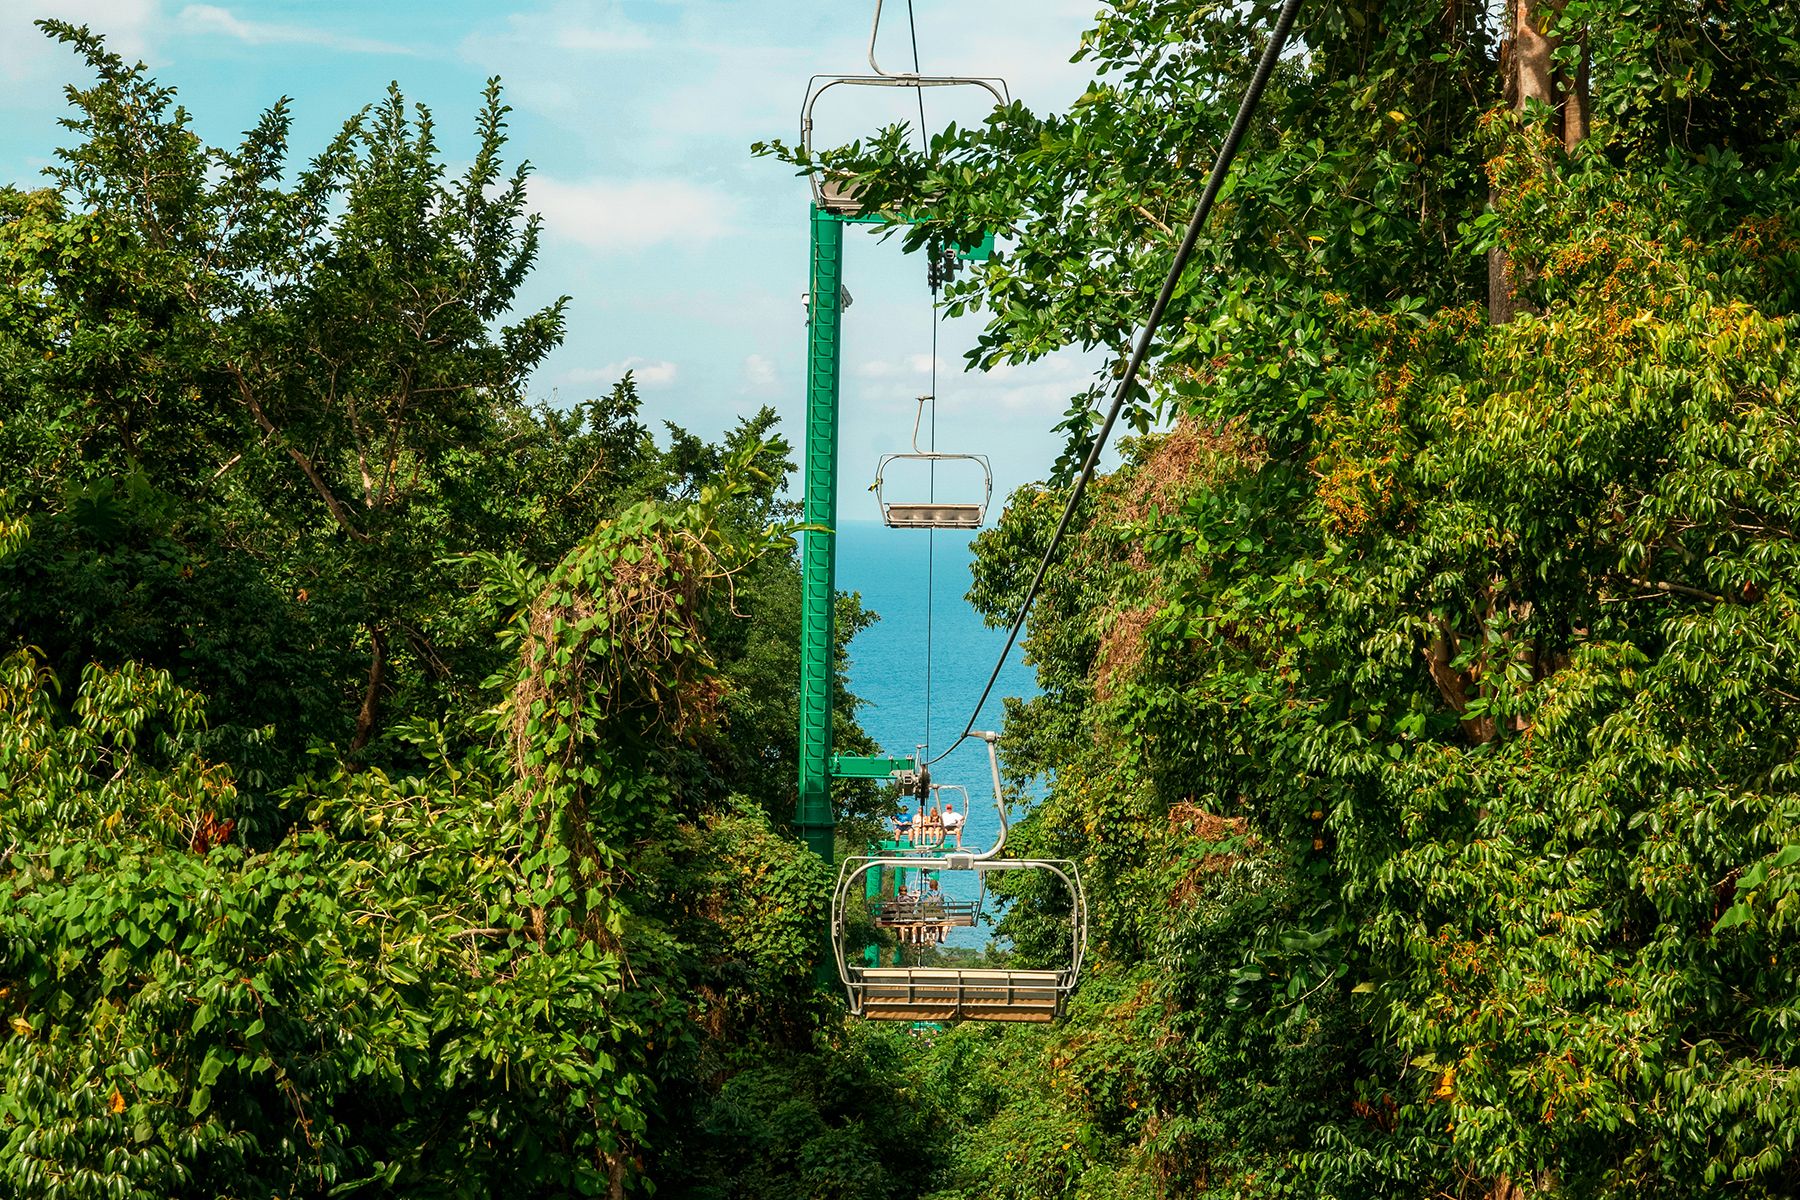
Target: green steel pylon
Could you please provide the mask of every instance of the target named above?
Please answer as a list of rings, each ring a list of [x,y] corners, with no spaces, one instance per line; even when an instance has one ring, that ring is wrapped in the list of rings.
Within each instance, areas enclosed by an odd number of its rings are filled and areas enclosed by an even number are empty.
[[[807,398],[804,457],[804,529],[801,544],[803,574],[798,786],[795,826],[805,843],[829,864],[834,859],[834,821],[831,798],[832,755],[832,632],[835,591],[835,537],[841,353],[843,224],[815,204],[811,211],[811,260],[808,314]]]
[[[810,216],[811,261],[808,312],[807,398],[803,472],[805,529],[800,536],[803,573],[798,775],[795,829],[805,843],[829,865],[835,859],[835,825],[831,791],[833,778],[887,779],[918,766],[913,758],[832,754],[833,713],[832,666],[840,394],[844,224],[880,224],[891,219],[879,214],[831,213],[814,203]],[[992,234],[972,245],[955,247],[964,260],[985,261],[993,249]],[[820,971],[822,982],[836,975],[828,956]]]

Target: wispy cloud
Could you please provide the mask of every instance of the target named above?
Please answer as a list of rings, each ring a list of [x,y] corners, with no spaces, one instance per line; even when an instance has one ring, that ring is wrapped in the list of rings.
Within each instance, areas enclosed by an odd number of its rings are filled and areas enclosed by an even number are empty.
[[[601,385],[610,386],[622,379],[627,372],[631,373],[638,386],[650,389],[669,386],[674,383],[678,375],[678,364],[665,360],[651,360],[636,356],[630,356],[620,361],[607,364],[598,368],[579,368],[567,372],[560,378],[563,383],[574,385]]]
[[[736,204],[727,194],[676,178],[568,182],[538,175],[529,183],[529,205],[543,216],[547,230],[554,236],[600,251],[631,251],[679,241],[709,241],[730,231]]]
[[[929,376],[933,363],[932,355],[921,353],[903,355],[898,361],[879,359],[864,361],[854,368],[855,374],[863,379],[884,379],[902,376]],[[940,355],[936,361],[941,374],[960,371],[960,366],[953,364]]]
[[[180,11],[176,19],[179,29],[188,34],[223,36],[251,45],[313,45],[342,52],[382,54],[414,54],[414,50],[392,43],[343,35],[307,26],[243,19],[227,8],[205,4],[189,4]]]
[[[773,390],[779,382],[777,369],[773,361],[761,354],[751,354],[744,359],[743,370],[744,380],[751,389],[759,391]]]
[[[639,51],[655,47],[665,51],[670,38],[653,39],[645,28],[627,16],[618,0],[586,0],[580,4],[560,0],[542,9],[508,14],[503,30],[489,30],[465,43],[465,51],[479,52],[497,41],[512,42],[532,47],[535,51],[556,50],[592,54],[612,54]]]

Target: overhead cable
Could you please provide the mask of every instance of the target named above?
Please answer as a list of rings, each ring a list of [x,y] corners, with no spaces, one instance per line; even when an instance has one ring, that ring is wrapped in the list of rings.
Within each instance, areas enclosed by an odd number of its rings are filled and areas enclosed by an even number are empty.
[[[1019,636],[1049,568],[1078,507],[1126,399],[1132,391],[1156,333],[1269,80],[1283,49],[1303,0],[1284,0],[1264,52],[1248,85],[1231,128],[1221,146],[1205,186],[1104,419],[1071,490],[1060,519],[1013,622],[1005,644],[961,735],[926,765],[936,764],[969,738]]]

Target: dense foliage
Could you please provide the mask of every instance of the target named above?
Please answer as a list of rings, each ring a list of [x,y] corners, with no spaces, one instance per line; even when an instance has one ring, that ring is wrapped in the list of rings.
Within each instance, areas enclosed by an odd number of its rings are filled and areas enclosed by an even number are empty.
[[[712,447],[675,428],[655,443],[630,382],[568,414],[528,405],[523,381],[560,335],[560,309],[511,311],[538,244],[490,90],[467,172],[446,174],[428,116],[392,93],[296,170],[279,106],[231,151],[201,145],[171,93],[80,29],[51,26],[93,69],[49,189],[1,191],[0,823],[0,1180],[25,1196],[674,1194],[701,1197],[1782,1197],[1800,1191],[1800,799],[1800,398],[1791,328],[1800,309],[1800,47],[1792,3],[1364,3],[1310,8],[1156,346],[1124,465],[1091,489],[1028,628],[1043,694],[1008,706],[1005,761],[1046,796],[1015,828],[1017,849],[1080,860],[1094,910],[1089,977],[1055,1028],[846,1029],[813,978],[826,876],[785,832],[798,601],[782,447],[763,413]],[[915,151],[901,129],[823,155],[879,202],[933,215],[905,236],[919,246],[999,229],[1004,253],[949,285],[948,304],[989,317],[975,363],[1030,359],[1073,344],[1122,355],[1231,114],[1270,8],[1144,0],[1107,7],[1081,47],[1098,78],[1068,114],[1010,107]],[[971,600],[998,624],[1015,613],[1093,426],[1099,386],[1069,409],[1070,456],[983,536]],[[1025,964],[1057,947],[1055,900],[1014,884],[1001,933]],[[844,792],[845,827],[868,821],[876,796]],[[846,697],[839,746],[860,740]],[[841,635],[868,619],[846,598]]]
[[[788,454],[765,410],[712,446],[674,426],[653,441],[629,376],[604,397],[558,412],[526,402],[525,375],[560,336],[560,308],[510,314],[538,245],[517,172],[502,171],[505,109],[491,87],[477,120],[478,155],[463,176],[445,175],[428,114],[390,93],[305,167],[288,163],[283,105],[230,151],[202,145],[168,90],[83,30],[51,25],[97,76],[70,94],[72,142],[44,190],[0,189],[0,462],[0,1081],[0,1193],[31,1197],[621,1194],[679,1178],[694,1195],[734,1186],[733,1142],[744,1125],[805,1131],[813,1150],[765,1164],[756,1195],[846,1191],[851,1164],[890,1158],[893,1181],[918,1170],[872,1142],[854,1105],[879,1102],[866,1063],[837,1044],[813,979],[827,873],[782,827],[792,802],[799,581],[782,493]],[[780,1117],[732,1115],[797,1060],[810,1080]],[[839,794],[846,823],[867,819],[872,791]],[[849,596],[839,606],[843,640],[869,619]],[[840,743],[866,746],[845,693]]]
[[[1786,1196],[1798,1190],[1795,764],[1800,734],[1800,405],[1792,331],[1800,290],[1800,53],[1793,5],[1396,5],[1311,5],[1185,279],[1131,412],[1141,430],[1162,422],[1090,496],[1029,628],[1043,696],[1009,710],[1006,747],[1014,771],[1051,784],[1019,840],[1081,861],[1094,897],[1095,970],[1067,1023],[1047,1038],[962,1029],[930,1052],[963,1124],[942,1194],[961,1196]],[[915,244],[997,227],[1014,248],[951,286],[952,304],[989,314],[976,363],[1033,358],[1070,344],[1121,355],[1168,262],[1274,7],[1155,0],[1109,7],[1081,47],[1100,76],[1067,114],[1001,109],[983,127],[940,131],[922,153],[898,129],[821,156],[876,203],[935,213]],[[972,598],[996,622],[1010,620],[1068,493],[1059,482],[1017,493],[983,545]],[[1067,477],[1097,419],[1091,393],[1070,408]],[[1024,939],[1036,920],[1026,905],[1009,920]]]

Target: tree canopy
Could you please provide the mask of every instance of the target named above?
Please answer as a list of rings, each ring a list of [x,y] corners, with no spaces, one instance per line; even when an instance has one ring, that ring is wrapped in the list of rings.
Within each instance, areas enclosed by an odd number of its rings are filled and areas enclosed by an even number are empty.
[[[1308,8],[1127,408],[1144,437],[1089,495],[1027,627],[1043,695],[1008,707],[1006,761],[1049,793],[1018,830],[1025,845],[1079,860],[1093,892],[1096,967],[1066,1026],[1046,1040],[961,1030],[940,1052],[972,1067],[948,1085],[968,1127],[951,1152],[947,1195],[1782,1196],[1796,1189],[1791,885],[1800,678],[1794,428],[1800,50],[1792,5],[1400,5],[1377,2]],[[1012,621],[1100,417],[1095,402],[1122,365],[1240,96],[1274,8],[1153,0],[1109,6],[1080,46],[1097,79],[1065,114],[1002,107],[981,126],[934,131],[922,149],[899,128],[794,162],[851,176],[868,206],[935,217],[906,235],[917,246],[998,229],[1006,252],[951,284],[951,307],[987,314],[973,367],[1098,347],[1112,362],[1065,416],[1070,450],[1045,486],[1018,491],[982,546],[971,598],[997,625]],[[1028,946],[1038,917],[1024,904],[1001,925]]]

